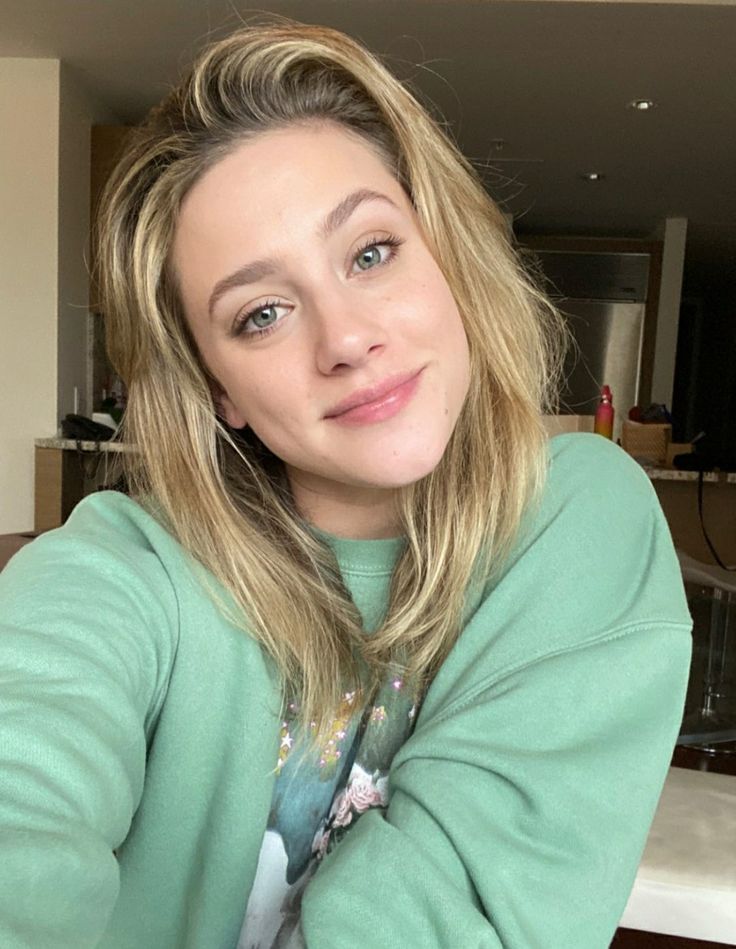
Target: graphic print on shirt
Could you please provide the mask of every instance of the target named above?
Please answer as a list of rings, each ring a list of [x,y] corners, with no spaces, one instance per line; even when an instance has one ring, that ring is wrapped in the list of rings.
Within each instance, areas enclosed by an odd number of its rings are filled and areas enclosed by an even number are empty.
[[[417,710],[413,697],[413,690],[406,686],[402,677],[396,674],[379,692],[367,715],[363,732],[346,785],[336,794],[328,815],[318,829],[313,842],[313,853],[321,859],[339,840],[359,816],[371,807],[386,807],[388,803],[388,773],[395,754],[411,734]]]
[[[400,675],[393,675],[366,709],[358,692],[346,693],[325,745],[317,755],[305,753],[303,743],[298,744],[297,707],[292,703],[282,724],[276,783],[270,816],[237,949],[304,949],[300,925],[301,898],[306,885],[323,857],[370,807],[385,807],[388,802],[388,773],[393,757],[411,733],[416,715],[413,689],[408,688]]]

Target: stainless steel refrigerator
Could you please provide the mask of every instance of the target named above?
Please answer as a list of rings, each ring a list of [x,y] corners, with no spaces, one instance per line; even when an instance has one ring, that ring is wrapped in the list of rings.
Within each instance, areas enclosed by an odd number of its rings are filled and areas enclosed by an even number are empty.
[[[535,256],[546,280],[546,290],[566,318],[571,331],[572,343],[565,365],[565,383],[561,392],[560,412],[581,415],[594,415],[602,387],[606,383],[612,389],[616,414],[614,438],[618,437],[622,421],[632,406],[638,403],[649,259],[647,254],[609,254],[536,251]]]

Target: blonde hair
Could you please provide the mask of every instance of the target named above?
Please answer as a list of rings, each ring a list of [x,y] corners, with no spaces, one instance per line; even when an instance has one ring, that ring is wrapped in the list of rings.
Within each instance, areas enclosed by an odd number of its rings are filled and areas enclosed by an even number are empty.
[[[324,729],[347,687],[373,689],[398,659],[414,681],[427,682],[449,652],[461,629],[469,586],[502,563],[545,476],[546,454],[540,416],[559,364],[558,315],[526,277],[509,242],[506,223],[465,158],[402,83],[357,42],[331,29],[279,21],[245,28],[204,51],[185,80],[145,121],[108,184],[98,223],[99,284],[111,359],[129,388],[124,435],[138,450],[125,458],[131,492],[160,518],[176,538],[233,595],[241,626],[274,658],[288,694],[298,695],[302,719]],[[169,259],[180,203],[201,174],[246,138],[260,132],[312,120],[338,122],[376,149],[411,198],[426,240],[448,282],[463,319],[470,349],[471,381],[468,396],[442,460],[434,472],[400,492],[400,515],[408,543],[394,570],[387,614],[378,631],[366,638],[329,547],[304,524],[295,509],[279,462],[254,439],[243,439],[217,419],[210,378],[188,332]]]

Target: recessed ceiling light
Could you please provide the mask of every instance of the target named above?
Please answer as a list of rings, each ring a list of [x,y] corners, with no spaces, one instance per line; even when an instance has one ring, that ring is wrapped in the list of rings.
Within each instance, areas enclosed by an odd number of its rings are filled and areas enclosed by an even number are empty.
[[[627,107],[637,111],[649,111],[656,107],[656,103],[652,100],[644,98],[632,100]]]
[[[581,174],[580,177],[584,180],[594,182],[600,181],[604,179],[605,175],[603,173],[595,171],[591,171]]]

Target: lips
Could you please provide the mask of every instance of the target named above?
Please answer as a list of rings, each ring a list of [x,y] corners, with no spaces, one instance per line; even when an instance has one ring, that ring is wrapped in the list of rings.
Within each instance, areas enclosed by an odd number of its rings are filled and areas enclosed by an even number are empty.
[[[417,387],[422,370],[392,375],[374,385],[357,390],[328,410],[324,418],[347,422],[362,422],[379,421],[389,417],[399,411],[412,397]]]

